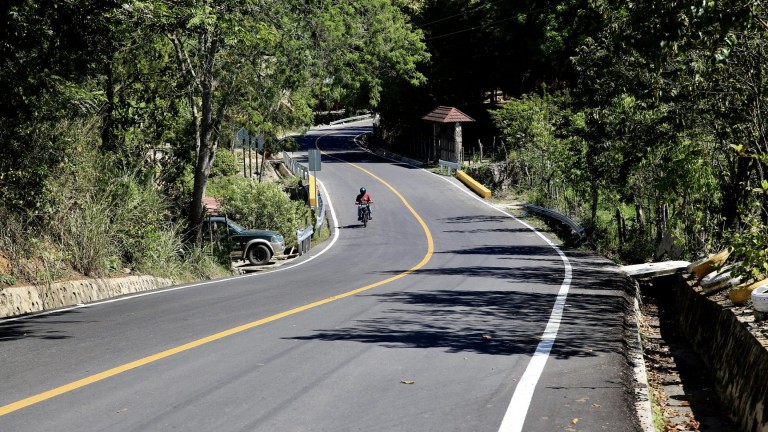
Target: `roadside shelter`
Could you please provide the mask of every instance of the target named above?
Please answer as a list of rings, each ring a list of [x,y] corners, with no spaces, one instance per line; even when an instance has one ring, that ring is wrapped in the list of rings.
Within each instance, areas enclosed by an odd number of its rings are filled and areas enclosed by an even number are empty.
[[[462,135],[462,128],[461,123],[474,122],[475,120],[454,107],[439,106],[421,118],[433,124],[433,133],[432,148],[429,155],[429,159],[440,159],[459,163],[463,162]]]

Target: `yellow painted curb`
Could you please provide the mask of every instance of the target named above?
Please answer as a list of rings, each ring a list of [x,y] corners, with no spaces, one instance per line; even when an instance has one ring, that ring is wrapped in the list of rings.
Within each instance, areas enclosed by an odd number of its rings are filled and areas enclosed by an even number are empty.
[[[491,197],[491,191],[487,188],[475,180],[463,171],[461,170],[457,170],[457,178],[465,184],[480,196],[487,199]]]

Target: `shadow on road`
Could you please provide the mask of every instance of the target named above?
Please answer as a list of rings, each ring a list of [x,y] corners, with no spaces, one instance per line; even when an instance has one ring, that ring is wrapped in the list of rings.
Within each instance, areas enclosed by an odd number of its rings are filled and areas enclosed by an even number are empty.
[[[453,352],[472,352],[491,355],[532,354],[538,344],[564,281],[565,267],[560,257],[549,246],[489,246],[462,250],[442,252],[448,254],[485,254],[498,256],[501,261],[519,255],[532,262],[530,266],[460,266],[418,269],[411,274],[416,277],[440,277],[440,283],[448,288],[437,290],[420,290],[368,295],[380,301],[380,307],[372,308],[370,315],[343,328],[321,329],[314,334],[295,337],[300,340],[345,341],[375,344],[391,348],[435,348]],[[573,268],[560,327],[551,355],[556,358],[593,357],[609,352],[625,355],[625,336],[631,327],[626,318],[633,309],[634,284],[610,262],[588,251],[562,248]],[[510,284],[508,289],[487,290],[483,288],[483,281],[489,278],[507,280]],[[403,269],[380,272],[386,275],[400,274]]]
[[[74,321],[70,319],[63,321],[50,320],[51,317],[67,315],[69,317],[80,312],[76,310],[67,310],[46,315],[44,323],[39,322],[33,318],[26,319],[21,321],[14,321],[6,323],[0,323],[0,342],[14,340],[29,338],[33,338],[51,340],[58,340],[72,338],[62,330],[57,330],[57,325],[70,324]]]
[[[555,294],[507,291],[467,290],[435,290],[371,295],[389,306],[371,318],[359,320],[344,328],[320,330],[312,335],[294,337],[299,340],[348,341],[375,344],[390,348],[437,348],[452,352],[472,352],[491,355],[532,354],[539,342],[556,298]],[[551,354],[555,358],[594,357],[606,352],[623,352],[624,309],[628,306],[624,295],[593,295],[573,294],[568,295],[562,325]]]

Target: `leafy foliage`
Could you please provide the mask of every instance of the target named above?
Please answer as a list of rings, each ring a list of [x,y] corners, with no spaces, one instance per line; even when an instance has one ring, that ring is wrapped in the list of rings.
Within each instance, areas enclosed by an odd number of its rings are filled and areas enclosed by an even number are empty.
[[[427,3],[418,16],[434,59],[424,74],[431,80],[429,100],[420,107],[423,113],[440,103],[472,107],[485,98],[503,145],[495,157],[516,172],[516,188],[530,198],[581,220],[591,230],[593,246],[618,259],[644,261],[670,254],[693,256],[731,242],[747,262],[744,272],[763,272],[767,195],[753,193],[765,179],[766,134],[763,120],[768,82],[765,77],[767,18],[763,2],[732,1],[703,3],[642,1],[629,4],[602,1],[562,3],[552,7],[536,2],[479,4],[445,0]],[[510,97],[494,107],[499,89]],[[381,119],[385,128],[399,127],[390,120]],[[488,66],[486,55],[503,66]]]
[[[242,225],[250,228],[274,230],[281,233],[285,238],[287,244],[296,244],[296,231],[305,228],[309,221],[309,211],[303,202],[293,201],[289,197],[278,183],[258,182],[242,177],[222,177],[212,179],[209,192],[220,200],[222,206],[220,212]]]
[[[111,1],[75,0],[54,3],[12,0],[3,5],[0,26],[0,93],[4,96],[0,119],[0,195],[8,221],[29,221],[13,225],[13,234],[2,240],[3,253],[12,254],[20,277],[27,280],[54,279],[73,269],[90,275],[105,275],[125,267],[142,271],[178,270],[190,256],[198,274],[211,274],[208,252],[179,243],[182,219],[198,222],[209,175],[225,178],[238,170],[231,153],[218,148],[242,126],[265,135],[267,155],[278,150],[277,138],[289,129],[307,126],[317,105],[349,104],[351,108],[364,108],[378,102],[384,81],[399,78],[412,82],[424,81],[415,65],[426,57],[421,32],[411,26],[401,3],[387,0],[330,2],[256,0],[215,2],[151,0]],[[290,236],[304,210],[289,209],[284,200],[259,186],[248,192],[268,194],[257,203],[277,206],[272,215],[289,218],[282,229]],[[260,217],[251,209],[253,224]]]
[[[211,177],[226,176],[231,176],[236,174],[241,170],[234,152],[219,147],[216,152],[216,159],[210,175]]]

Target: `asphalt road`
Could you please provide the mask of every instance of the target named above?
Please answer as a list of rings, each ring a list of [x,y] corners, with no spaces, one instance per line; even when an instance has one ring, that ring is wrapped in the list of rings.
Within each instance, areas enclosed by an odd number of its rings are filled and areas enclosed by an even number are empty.
[[[350,140],[366,128],[351,126],[309,133],[304,142],[324,151],[320,179],[337,220],[333,238],[290,264],[268,272],[179,287],[23,320],[0,322],[0,431],[601,431],[636,431],[630,369],[624,349],[624,315],[629,304],[623,279],[608,262],[585,253],[559,248],[518,220],[478,199],[453,180],[363,152]],[[365,186],[374,199],[374,218],[365,229],[356,221],[354,198],[360,186]]]

